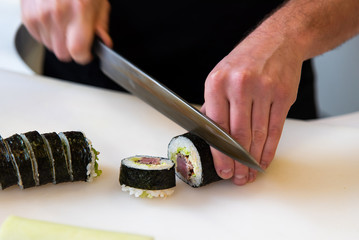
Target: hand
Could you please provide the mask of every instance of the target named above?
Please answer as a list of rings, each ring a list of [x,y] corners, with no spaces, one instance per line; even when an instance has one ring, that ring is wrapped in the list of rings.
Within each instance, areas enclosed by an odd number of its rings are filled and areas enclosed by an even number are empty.
[[[262,31],[258,29],[245,39],[221,61],[215,67],[207,77],[205,85],[205,103],[202,108],[203,112],[227,131],[259,162],[262,168],[266,169],[274,157],[288,111],[296,98],[301,72],[302,60],[289,45],[287,45],[284,39],[279,39],[275,36]],[[232,178],[233,182],[239,186],[255,180],[257,172],[233,160],[216,150],[212,149],[216,171],[224,179]]]
[[[107,0],[21,0],[22,16],[22,20],[24,24],[35,39],[42,43],[58,57],[61,61],[70,61],[72,59],[81,64],[86,64],[92,59],[91,50],[94,34],[98,35],[107,46],[112,47],[112,41],[108,33],[108,23],[109,19],[110,5]]]

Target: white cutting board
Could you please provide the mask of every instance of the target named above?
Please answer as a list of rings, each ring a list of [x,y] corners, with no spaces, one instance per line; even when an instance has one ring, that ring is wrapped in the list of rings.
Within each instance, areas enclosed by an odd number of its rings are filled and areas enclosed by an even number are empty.
[[[118,181],[120,159],[137,154],[165,156],[168,143],[173,136],[186,132],[184,130],[136,98],[126,94],[50,79],[23,75],[0,71],[0,134],[5,138],[15,133],[36,130],[42,133],[54,131],[81,130],[91,139],[96,149],[100,151],[100,166],[104,174],[92,183],[79,182],[45,186],[23,190],[13,187],[0,192],[0,225],[10,214],[36,219],[101,229],[150,235],[159,240],[170,239],[345,239],[359,239],[359,157],[359,130],[290,120],[287,121],[275,160],[266,173],[259,176],[256,182],[242,187],[235,186],[229,181],[218,182],[198,189],[193,189],[178,180],[174,195],[166,199],[137,199],[121,191]]]

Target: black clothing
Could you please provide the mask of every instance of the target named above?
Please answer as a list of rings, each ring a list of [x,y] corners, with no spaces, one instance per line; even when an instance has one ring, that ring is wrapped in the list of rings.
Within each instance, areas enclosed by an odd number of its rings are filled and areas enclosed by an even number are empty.
[[[111,3],[112,9],[110,17],[110,34],[114,43],[114,50],[191,103],[202,104],[204,100],[204,83],[207,76],[217,63],[223,58],[251,31],[259,24],[261,20],[284,2],[280,0],[254,0],[230,1],[222,0],[220,4],[209,1],[185,1],[175,2],[171,1],[158,3],[154,1],[113,0]],[[53,54],[47,52],[45,57],[44,74],[55,77],[111,89],[122,89],[102,74],[98,68],[98,60],[96,59],[88,65],[82,66],[72,63],[60,63]],[[292,107],[288,116],[295,118],[307,119],[316,117],[314,93],[313,70],[309,60],[303,64],[303,72],[296,103]]]

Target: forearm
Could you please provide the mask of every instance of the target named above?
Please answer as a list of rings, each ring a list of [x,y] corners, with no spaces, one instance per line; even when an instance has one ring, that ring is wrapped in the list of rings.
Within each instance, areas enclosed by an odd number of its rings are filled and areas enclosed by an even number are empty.
[[[257,35],[266,35],[273,41],[279,42],[292,50],[301,60],[305,60],[323,53],[332,49],[359,33],[359,0],[291,0],[264,21],[253,33]]]

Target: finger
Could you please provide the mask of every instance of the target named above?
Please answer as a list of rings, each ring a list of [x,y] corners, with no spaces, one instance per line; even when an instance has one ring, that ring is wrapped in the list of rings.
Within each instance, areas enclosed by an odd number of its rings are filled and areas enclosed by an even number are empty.
[[[232,95],[230,110],[230,133],[235,139],[239,143],[247,150],[249,150],[251,139],[251,123],[252,101],[252,97],[246,92],[241,92],[241,89],[236,89],[236,92],[229,93],[231,97]],[[249,171],[248,167],[235,161],[234,166],[234,176],[232,180],[234,184],[239,185],[243,185],[247,183],[249,178]]]
[[[36,25],[34,23],[33,25],[28,23],[26,25],[24,22],[24,24],[29,32],[35,40],[41,43],[42,43],[40,32]]]
[[[264,93],[260,94],[260,98],[253,102],[252,113],[252,126],[251,133],[252,135],[250,147],[250,153],[256,161],[260,162],[264,146],[267,139],[268,126],[271,104],[271,98],[266,96]],[[249,173],[248,182],[252,182],[256,179],[257,171],[253,169],[249,169]]]
[[[205,115],[206,115],[206,108],[205,103],[201,106],[200,111],[201,113]]]
[[[24,24],[29,32],[37,41],[41,42],[41,40],[40,33],[38,28],[36,14],[33,13],[37,11],[36,10],[34,7],[34,4],[30,4],[30,2],[26,0],[22,0],[21,3],[21,16],[23,24]]]
[[[63,9],[58,9],[58,10],[52,17],[52,21],[51,32],[52,30],[51,39],[52,43],[53,51],[57,58],[62,61],[67,62],[71,61],[71,57],[66,45],[66,27],[68,23],[67,19],[63,17]]]
[[[265,169],[269,166],[273,159],[275,155],[276,149],[280,139],[285,121],[287,115],[289,110],[290,106],[286,106],[282,104],[278,103],[273,103],[271,107],[269,123],[268,128],[268,135],[265,143],[260,162],[261,168]]]
[[[105,1],[99,15],[98,20],[96,26],[96,33],[104,43],[106,45],[111,48],[113,47],[113,42],[109,34],[109,23],[110,9],[110,4],[106,1]]]
[[[51,27],[49,25],[49,21],[46,21],[46,22],[39,24],[38,25],[39,32],[40,38],[40,42],[41,42],[51,51],[53,51],[52,41],[51,34],[49,31],[51,30]]]
[[[206,81],[205,96],[205,111],[207,116],[215,122],[226,131],[229,132],[229,105],[228,101],[225,96],[223,88],[224,87],[221,83],[224,76],[222,76],[221,72],[217,71],[209,75]],[[214,164],[218,175],[225,179],[231,178],[233,175],[234,164],[232,159],[215,149],[211,147],[213,158]]]
[[[80,64],[86,64],[91,61],[92,58],[91,49],[94,36],[94,14],[90,12],[88,13],[86,12],[86,8],[82,3],[76,2],[76,6],[74,9],[74,16],[73,22],[69,23],[68,27],[66,31],[67,37],[66,42],[68,50],[72,58],[75,61]]]

